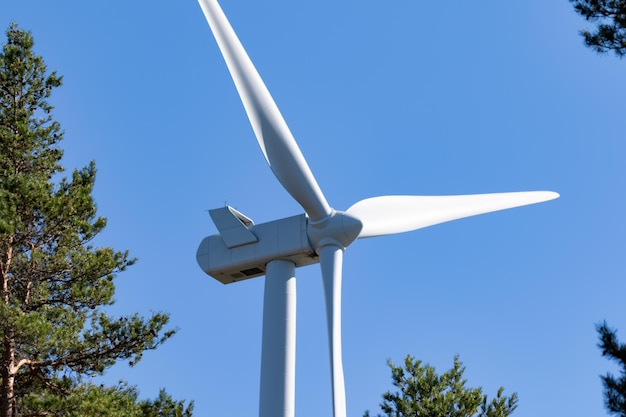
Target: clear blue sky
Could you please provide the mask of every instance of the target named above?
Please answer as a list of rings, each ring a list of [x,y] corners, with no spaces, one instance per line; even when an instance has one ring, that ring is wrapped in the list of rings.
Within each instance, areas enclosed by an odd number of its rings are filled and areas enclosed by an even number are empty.
[[[348,415],[358,417],[367,409],[377,412],[381,394],[391,386],[386,358],[399,362],[408,353],[444,371],[457,353],[467,367],[468,386],[482,386],[491,397],[500,385],[521,397],[515,417],[604,415],[599,375],[615,368],[599,354],[594,324],[605,319],[626,339],[625,290],[626,183],[624,106],[626,94],[626,62],[585,49],[577,32],[585,25],[566,0],[516,2],[320,0],[314,2],[222,0],[223,7],[276,100],[331,205],[341,210],[364,198],[388,194],[451,194],[554,189],[562,196],[553,202],[457,221],[406,234],[358,241],[347,250],[344,273],[343,333]],[[21,0],[0,2],[0,21],[5,29],[12,20],[31,32],[49,67],[64,75],[64,86],[54,93],[55,115],[66,131],[64,164],[69,170],[95,159],[99,170],[95,195],[100,214],[109,218],[109,226],[96,243],[130,251],[140,262],[119,277],[114,313],[168,311],[180,334],[132,368],[118,365],[107,374],[106,381],[122,378],[139,387],[142,397],[154,397],[163,386],[177,398],[195,399],[197,416],[253,416],[257,414],[263,278],[226,286],[203,274],[195,262],[196,247],[204,236],[217,233],[206,210],[228,203],[260,223],[302,212],[269,171],[197,1],[134,1],[82,2]],[[330,384],[322,286],[317,266],[298,269],[298,331],[296,413],[299,417],[330,416]]]

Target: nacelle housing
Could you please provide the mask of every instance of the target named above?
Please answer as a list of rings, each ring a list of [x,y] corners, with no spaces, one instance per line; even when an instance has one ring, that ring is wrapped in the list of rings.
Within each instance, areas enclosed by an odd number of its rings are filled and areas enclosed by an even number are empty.
[[[207,237],[202,241],[197,251],[197,262],[204,272],[221,282],[226,284],[264,275],[267,263],[273,260],[288,260],[292,262],[298,267],[318,263],[320,259],[311,246],[307,234],[307,219],[305,215],[299,215],[258,225],[250,224],[243,225],[257,238],[257,241],[229,247],[221,234]],[[221,225],[216,222],[217,216],[212,215],[219,230]]]

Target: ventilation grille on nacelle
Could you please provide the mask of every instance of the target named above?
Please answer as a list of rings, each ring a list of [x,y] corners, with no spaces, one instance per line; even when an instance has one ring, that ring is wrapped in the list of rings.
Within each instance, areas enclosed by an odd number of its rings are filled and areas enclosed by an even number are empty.
[[[261,274],[264,274],[265,272],[264,270],[258,267],[254,267],[252,268],[246,269],[236,273],[232,274],[231,275],[232,278],[238,279],[246,277],[250,277]]]

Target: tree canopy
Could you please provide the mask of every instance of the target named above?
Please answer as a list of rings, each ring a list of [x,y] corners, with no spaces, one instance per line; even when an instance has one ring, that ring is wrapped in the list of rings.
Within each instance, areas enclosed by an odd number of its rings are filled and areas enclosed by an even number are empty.
[[[570,0],[573,4],[576,11],[588,21],[596,24],[595,30],[584,29],[581,31],[585,44],[594,50],[600,53],[604,53],[612,51],[620,58],[626,54],[626,0]]]
[[[622,417],[626,417],[626,344],[620,343],[617,337],[617,331],[609,327],[606,322],[596,325],[600,341],[598,345],[604,357],[614,361],[620,366],[620,376],[615,376],[610,373],[600,376],[604,387],[604,399],[605,405],[609,413]]]
[[[383,414],[377,417],[412,417],[417,416],[440,417],[507,417],[516,409],[518,400],[516,392],[509,397],[503,396],[504,388],[499,389],[494,400],[489,401],[487,395],[482,394],[482,388],[469,388],[465,386],[466,380],[462,378],[465,368],[456,355],[452,368],[440,375],[435,372],[435,368],[407,355],[403,366],[397,366],[388,360],[392,375],[392,382],[397,391],[384,393],[380,407]],[[363,417],[370,417],[370,412],[366,411]]]
[[[107,314],[106,306],[113,304],[115,275],[135,263],[128,252],[93,246],[93,239],[106,227],[106,219],[97,215],[92,193],[96,174],[95,162],[73,171],[69,179],[61,176],[65,170],[61,165],[62,151],[58,146],[64,135],[59,123],[52,118],[53,107],[48,101],[53,90],[62,85],[62,77],[47,69],[43,59],[33,52],[34,41],[30,33],[10,24],[0,55],[0,417],[57,415],[70,416],[190,415],[192,409],[174,401],[163,392],[155,402],[137,400],[136,390],[124,384],[108,388],[94,385],[88,381],[122,359],[133,365],[139,361],[145,351],[154,349],[173,335],[175,330],[166,328],[169,318],[166,313],[155,313],[146,319],[138,314],[116,317]],[[169,407],[170,414],[150,414],[159,407]]]

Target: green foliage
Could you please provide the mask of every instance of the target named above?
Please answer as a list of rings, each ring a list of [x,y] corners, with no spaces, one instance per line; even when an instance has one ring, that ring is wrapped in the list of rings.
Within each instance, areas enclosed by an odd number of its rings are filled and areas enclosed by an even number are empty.
[[[73,417],[192,417],[193,403],[186,407],[183,401],[177,402],[162,389],[156,400],[139,400],[136,388],[128,386],[125,382],[121,382],[116,386],[110,387],[98,386],[89,383],[73,386],[67,395],[60,396],[47,393],[43,395],[31,394],[24,398],[21,409],[22,415],[38,415],[39,410],[46,410],[47,415],[55,415]]]
[[[483,395],[481,388],[465,388],[466,380],[462,379],[465,368],[455,355],[453,367],[439,376],[434,368],[421,362],[408,355],[405,359],[404,367],[394,365],[391,361],[387,362],[391,370],[393,385],[399,390],[393,393],[389,391],[383,394],[383,401],[380,405],[381,410],[384,414],[377,417],[412,417],[417,416],[440,417],[507,417],[517,408],[517,394],[513,393],[510,398],[503,395],[504,388],[499,389],[495,399],[488,401],[487,395]],[[370,417],[369,410],[363,416]]]
[[[621,344],[617,338],[616,330],[609,328],[606,322],[596,325],[600,341],[598,346],[601,350],[603,356],[614,361],[619,365],[621,369],[619,378],[609,373],[601,377],[604,388],[604,395],[605,405],[609,413],[622,417],[626,417],[626,344]]]
[[[581,31],[585,44],[597,52],[602,53],[612,51],[620,58],[626,54],[626,0],[570,0],[574,5],[574,9],[588,21],[596,23],[598,25],[593,32],[586,29]]]
[[[156,313],[146,319],[136,314],[111,318],[104,308],[113,303],[115,275],[135,263],[127,252],[105,247],[94,247],[91,242],[106,225],[106,219],[97,215],[92,195],[96,172],[94,163],[73,171],[71,178],[56,179],[64,172],[61,164],[62,152],[58,145],[64,136],[60,126],[52,117],[53,107],[47,102],[54,88],[61,86],[62,78],[54,72],[49,73],[42,58],[33,53],[33,36],[12,24],[6,33],[7,39],[0,53],[0,417],[14,417],[32,415],[95,416],[191,416],[191,406],[185,410],[183,403],[175,403],[164,391],[154,403],[137,401],[136,390],[123,384],[113,388],[97,387],[83,381],[85,377],[99,375],[119,360],[128,360],[131,366],[139,361],[146,350],[154,349],[176,332],[166,329],[168,314]],[[160,407],[167,411],[159,414],[147,413]]]
[[[193,403],[186,407],[185,407],[184,402],[176,402],[163,390],[161,390],[158,397],[155,401],[145,401],[140,405],[141,415],[143,417],[192,417]]]

